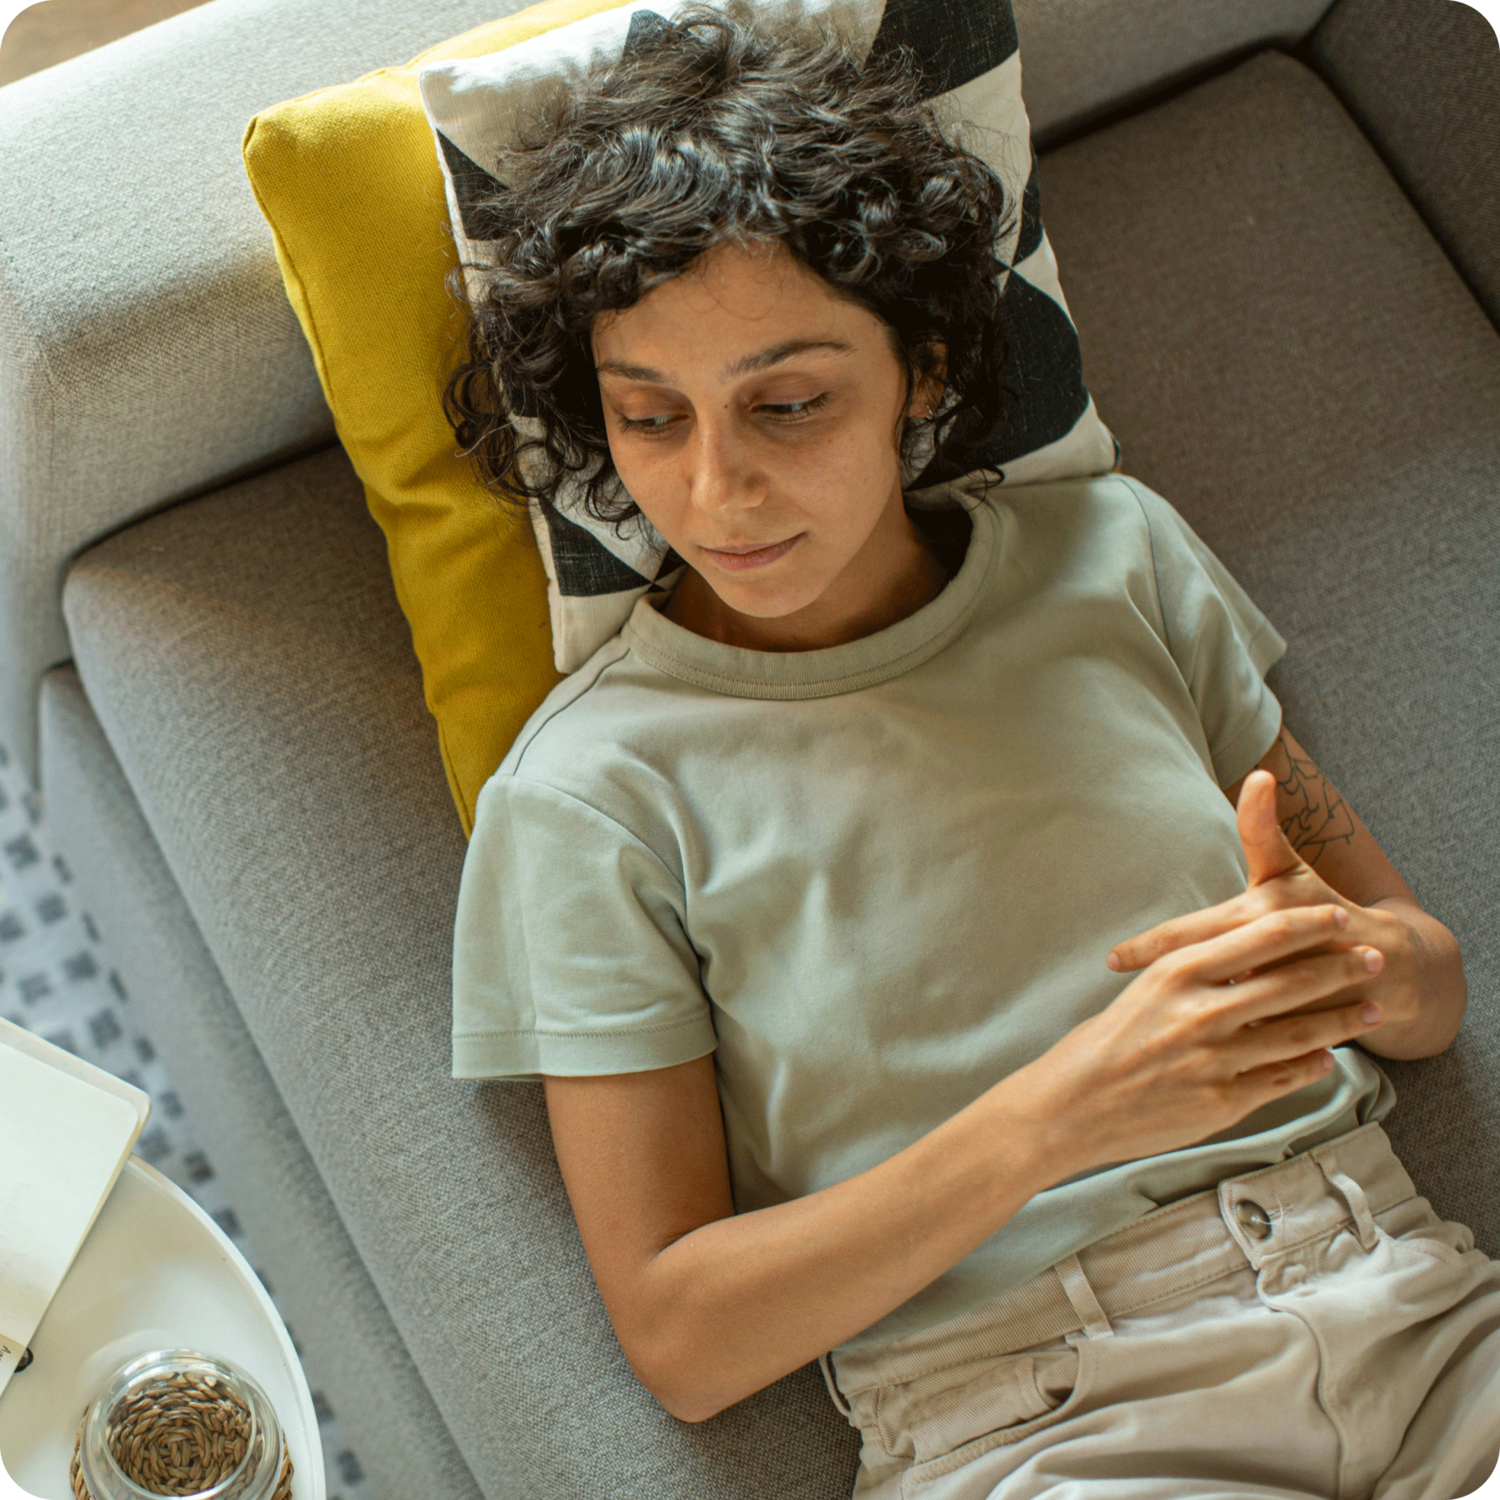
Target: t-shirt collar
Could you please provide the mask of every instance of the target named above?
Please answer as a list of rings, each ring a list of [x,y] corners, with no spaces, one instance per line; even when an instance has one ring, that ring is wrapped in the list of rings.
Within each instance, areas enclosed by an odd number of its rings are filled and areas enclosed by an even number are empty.
[[[650,594],[638,600],[621,633],[627,645],[644,661],[669,676],[698,687],[733,696],[776,699],[802,699],[834,695],[876,685],[913,669],[939,652],[961,632],[976,607],[1001,546],[1001,517],[987,497],[953,483],[910,494],[907,502],[924,507],[958,504],[968,510],[974,528],[961,568],[935,598],[909,616],[858,640],[810,651],[773,652],[730,646],[690,632],[659,613],[670,594]]]

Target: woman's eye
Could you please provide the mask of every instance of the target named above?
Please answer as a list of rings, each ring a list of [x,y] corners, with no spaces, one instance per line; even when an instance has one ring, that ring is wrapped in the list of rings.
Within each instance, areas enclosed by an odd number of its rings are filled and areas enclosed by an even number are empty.
[[[826,404],[828,397],[827,392],[807,400],[795,402],[773,403],[759,403],[754,410],[770,416],[773,420],[790,423],[802,420]]]
[[[620,413],[619,420],[624,430],[638,432],[648,435],[660,434],[668,430],[676,418],[670,414],[637,418],[632,418]]]

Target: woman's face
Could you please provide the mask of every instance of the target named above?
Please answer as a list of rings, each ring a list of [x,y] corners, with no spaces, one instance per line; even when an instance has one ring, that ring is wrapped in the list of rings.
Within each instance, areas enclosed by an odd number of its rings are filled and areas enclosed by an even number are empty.
[[[780,245],[719,248],[630,308],[598,319],[593,344],[611,451],[621,480],[641,509],[691,569],[668,610],[679,622],[716,638],[771,649],[800,649],[856,638],[918,608],[941,587],[942,577],[903,510],[898,447],[905,406],[904,373],[881,319],[838,295]],[[912,402],[915,416],[927,413],[933,394],[923,389]]]

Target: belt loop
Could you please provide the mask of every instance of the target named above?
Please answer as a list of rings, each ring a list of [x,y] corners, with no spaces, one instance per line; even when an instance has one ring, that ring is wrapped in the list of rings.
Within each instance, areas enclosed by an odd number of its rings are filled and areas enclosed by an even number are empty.
[[[853,1425],[857,1426],[852,1410],[837,1387],[833,1370],[831,1352],[819,1355],[818,1364],[836,1409]]]
[[[1367,1254],[1374,1249],[1378,1241],[1376,1228],[1366,1195],[1358,1182],[1339,1168],[1334,1151],[1325,1146],[1314,1148],[1310,1153],[1332,1185],[1342,1194],[1352,1213],[1360,1245]]]
[[[1059,1277],[1064,1291],[1078,1316],[1083,1322],[1083,1334],[1089,1338],[1113,1337],[1114,1331],[1089,1282],[1076,1253],[1056,1263],[1053,1268]]]

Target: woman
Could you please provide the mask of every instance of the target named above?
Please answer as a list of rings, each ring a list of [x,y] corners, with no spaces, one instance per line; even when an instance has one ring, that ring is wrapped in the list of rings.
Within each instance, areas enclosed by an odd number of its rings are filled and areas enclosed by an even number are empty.
[[[488,479],[545,506],[580,482],[596,515],[649,520],[687,566],[674,591],[641,600],[625,629],[547,699],[479,798],[455,939],[455,1073],[543,1079],[557,1154],[590,1263],[627,1359],[667,1411],[700,1421],[819,1356],[835,1400],[862,1430],[861,1495],[1444,1495],[1478,1483],[1500,1446],[1500,1268],[1417,1195],[1379,1126],[1395,1095],[1369,1054],[1414,1059],[1450,1045],[1467,1001],[1459,952],[1294,739],[1262,677],[1285,643],[1166,501],[1122,476],[999,489],[982,458],[1005,419],[996,239],[1010,208],[993,174],[943,137],[899,63],[862,73],[833,41],[776,42],[710,12],[657,38],[572,100],[503,171],[503,254],[475,311],[470,361],[449,390],[458,430]],[[541,420],[537,451],[519,457],[506,406]],[[916,492],[901,483],[918,450],[934,455]]]

